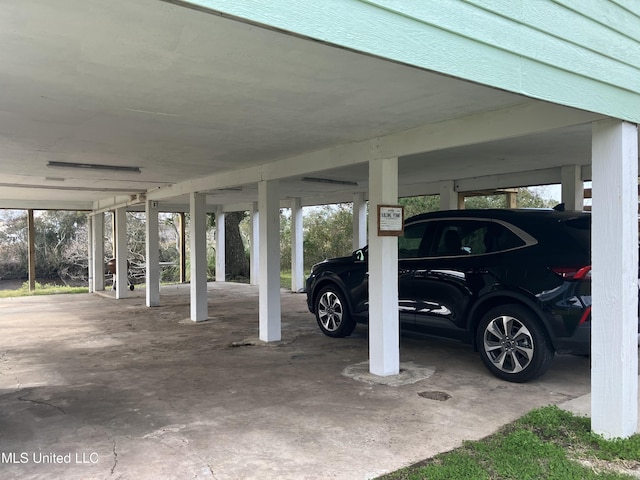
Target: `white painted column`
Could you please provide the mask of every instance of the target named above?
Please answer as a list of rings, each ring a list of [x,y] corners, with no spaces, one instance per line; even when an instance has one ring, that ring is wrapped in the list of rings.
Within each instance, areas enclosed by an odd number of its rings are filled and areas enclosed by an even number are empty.
[[[292,273],[291,288],[292,292],[300,292],[304,290],[305,283],[304,272],[303,229],[303,210],[300,198],[294,198],[291,203],[291,253],[292,257],[291,262]]]
[[[378,226],[377,217],[378,205],[397,205],[398,183],[398,158],[373,160],[369,162],[369,209],[370,213],[369,230],[369,329],[370,361],[370,373],[381,376],[397,375],[399,371],[399,322],[398,299],[398,263],[397,236],[378,236]]]
[[[266,342],[277,341],[281,339],[280,274],[280,239],[279,184],[276,179],[258,182],[259,209],[260,213],[259,222],[260,251],[259,256],[260,261],[259,298],[259,338]]]
[[[565,205],[565,210],[576,210],[580,211],[584,210],[584,185],[581,176],[581,166],[575,165],[561,167],[561,189],[562,201]]]
[[[126,298],[129,292],[128,281],[128,271],[127,264],[128,252],[126,220],[126,207],[122,207],[115,210],[115,242],[116,274],[115,278],[116,284],[116,299]]]
[[[91,237],[92,241],[93,279],[93,291],[105,291],[105,272],[104,249],[104,214],[102,213],[91,216],[92,220],[91,225],[92,233]]]
[[[459,207],[459,195],[455,188],[454,181],[444,181],[440,183],[440,210],[457,210]]]
[[[152,307],[159,306],[160,302],[160,276],[159,253],[159,233],[158,210],[158,201],[147,200],[145,205],[146,219],[146,307]]]
[[[218,206],[216,210],[216,254],[215,258],[216,266],[216,282],[225,282],[226,278],[226,260],[225,239],[226,235],[225,228],[225,215],[222,206]]]
[[[89,215],[87,217],[87,241],[88,263],[88,293],[94,293],[94,262],[93,258],[94,254],[93,245],[93,216]]]
[[[613,118],[592,123],[592,269],[592,304],[591,403],[592,431],[608,438],[627,437],[636,432],[638,419],[638,355],[637,349],[638,255],[638,197],[637,193],[638,161],[637,126]]]
[[[208,319],[207,285],[207,259],[206,236],[207,219],[206,214],[206,195],[198,193],[190,193],[190,222],[189,226],[190,240],[190,306],[191,320],[196,321],[204,321]]]
[[[365,200],[365,196],[363,192],[358,192],[353,194],[353,242],[352,246],[354,251],[367,245],[367,205]]]
[[[250,244],[250,283],[254,285],[258,284],[259,278],[259,214],[257,202],[253,202],[250,214],[250,237],[251,235]]]

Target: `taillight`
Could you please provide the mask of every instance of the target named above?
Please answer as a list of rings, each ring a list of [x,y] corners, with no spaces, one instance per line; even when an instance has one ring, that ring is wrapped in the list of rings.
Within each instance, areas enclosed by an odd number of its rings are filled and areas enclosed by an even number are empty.
[[[552,267],[551,270],[555,273],[559,275],[563,278],[569,280],[591,280],[591,265],[580,267]]]
[[[584,324],[590,317],[591,310],[591,306],[588,306],[585,310],[579,322],[579,325]]]

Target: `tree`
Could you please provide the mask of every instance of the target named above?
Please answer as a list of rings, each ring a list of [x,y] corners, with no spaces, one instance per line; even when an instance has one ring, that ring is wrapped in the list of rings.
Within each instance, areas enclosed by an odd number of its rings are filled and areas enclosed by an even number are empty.
[[[314,264],[327,258],[350,255],[352,250],[353,221],[352,204],[337,204],[309,209],[309,213],[304,217],[304,235],[305,269]]]
[[[404,218],[406,219],[418,214],[427,212],[436,211],[439,209],[439,195],[428,195],[426,196],[422,196],[406,197],[399,199],[399,204],[404,206]]]
[[[228,212],[224,214],[225,222],[225,279],[236,280],[241,280],[246,279],[250,276],[249,260],[247,256],[247,252],[240,229],[240,225],[248,214],[243,211],[236,212]],[[216,216],[209,213],[209,226],[216,227]]]
[[[242,210],[238,212],[230,212],[225,214],[225,269],[226,277],[232,280],[243,279],[249,278],[250,274],[249,260],[240,230],[240,224],[248,214]]]

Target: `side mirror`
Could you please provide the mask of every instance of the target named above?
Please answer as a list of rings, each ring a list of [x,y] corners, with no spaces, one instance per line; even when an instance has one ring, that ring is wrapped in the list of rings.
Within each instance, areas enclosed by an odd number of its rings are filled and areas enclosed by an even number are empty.
[[[365,259],[365,254],[364,249],[359,249],[355,251],[352,254],[354,258],[359,261],[364,261]]]

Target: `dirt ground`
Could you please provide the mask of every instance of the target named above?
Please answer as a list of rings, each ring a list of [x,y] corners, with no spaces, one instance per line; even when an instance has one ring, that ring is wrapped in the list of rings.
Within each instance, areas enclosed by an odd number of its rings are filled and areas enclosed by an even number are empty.
[[[253,285],[209,283],[209,321],[196,324],[189,320],[189,285],[162,287],[161,307],[145,308],[143,292],[136,289],[131,298],[119,300],[95,294],[0,299],[0,478],[131,479],[186,478],[247,479],[366,479],[459,446],[464,439],[480,439],[535,407],[575,399],[589,392],[589,358],[558,355],[547,375],[529,384],[511,384],[492,377],[469,346],[403,336],[401,343],[402,370],[410,375],[396,385],[376,383],[357,370],[366,371],[368,352],[366,327],[359,326],[349,339],[331,339],[321,334],[306,306],[304,295],[282,292],[282,341],[268,344],[258,341],[258,289]]]

